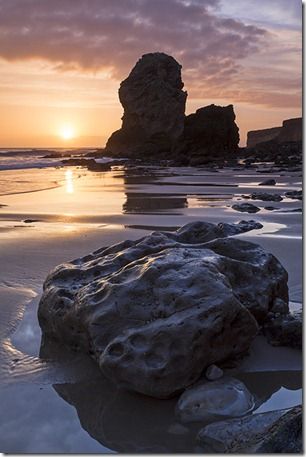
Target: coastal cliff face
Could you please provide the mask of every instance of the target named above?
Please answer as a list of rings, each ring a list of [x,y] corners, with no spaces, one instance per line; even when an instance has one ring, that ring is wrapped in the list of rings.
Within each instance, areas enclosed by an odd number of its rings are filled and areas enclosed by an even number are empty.
[[[235,122],[235,116],[233,106],[222,107],[213,105],[198,109],[195,113],[185,117],[185,108],[187,92],[183,91],[184,85],[181,78],[181,66],[174,58],[163,53],[151,53],[142,56],[133,69],[127,79],[121,83],[119,91],[119,98],[124,110],[121,129],[113,133],[107,142],[105,151],[108,155],[135,158],[155,158],[172,159],[180,163],[193,164],[191,162],[204,163],[213,155],[221,156],[238,150],[239,130]]]
[[[297,142],[302,141],[302,128],[303,130],[302,122],[302,118],[296,118],[292,119],[286,120],[283,123],[280,133],[278,137],[278,141],[281,143],[286,142]]]
[[[302,118],[295,118],[283,121],[282,127],[278,127],[248,132],[247,139],[247,147],[250,148],[257,146],[259,144],[274,140],[275,142],[280,144],[290,142],[302,142]]]
[[[249,131],[247,135],[247,147],[250,148],[255,146],[260,143],[266,142],[274,139],[278,136],[281,130],[281,127],[273,127],[275,128],[263,129],[264,130]]]
[[[124,110],[121,129],[113,133],[107,142],[106,149],[115,154],[122,154],[126,156],[148,153],[162,152],[171,150],[175,142],[182,134],[184,129],[185,107],[187,93],[182,90],[184,86],[181,77],[181,66],[174,58],[163,53],[151,53],[143,56],[137,63],[128,77],[121,83],[119,91],[119,98]]]

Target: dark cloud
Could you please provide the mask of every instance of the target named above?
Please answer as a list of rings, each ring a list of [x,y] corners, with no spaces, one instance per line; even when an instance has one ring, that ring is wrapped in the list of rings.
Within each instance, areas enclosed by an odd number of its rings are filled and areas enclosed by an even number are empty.
[[[233,65],[237,59],[245,58],[258,44],[260,37],[265,34],[264,30],[230,19],[219,19],[211,8],[219,3],[215,0],[203,0],[199,2],[189,2],[181,0],[60,0],[0,0],[0,55],[7,60],[31,58],[43,58],[64,66],[75,65],[86,70],[104,68],[109,68],[114,76],[119,79],[126,75],[130,68],[141,54],[158,50],[171,53],[184,63],[185,69],[203,67],[206,61],[215,62],[215,74],[220,70],[226,56],[229,67]]]
[[[120,80],[127,76],[131,68],[142,54],[149,52],[162,51],[173,55],[184,67],[183,77],[191,97],[208,88],[219,88],[220,84],[229,86],[242,69],[243,62],[259,50],[269,38],[269,32],[261,27],[246,24],[240,20],[223,17],[219,14],[220,0],[214,0],[0,0],[0,57],[10,61],[26,59],[45,59],[52,62],[58,70],[69,70],[76,68],[85,71],[108,70],[113,78]]]

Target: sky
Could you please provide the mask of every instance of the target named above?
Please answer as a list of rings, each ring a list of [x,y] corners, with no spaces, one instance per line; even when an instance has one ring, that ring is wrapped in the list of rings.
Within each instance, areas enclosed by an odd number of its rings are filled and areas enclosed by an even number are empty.
[[[118,99],[119,85],[142,55],[149,52],[164,52],[173,56],[182,66],[182,78],[188,93],[187,114],[212,103],[219,105],[233,104],[240,129],[241,145],[245,144],[247,131],[282,125],[283,119],[301,116],[302,92],[302,2],[297,0],[0,0],[0,147],[102,147],[112,132],[121,127],[122,108]]]

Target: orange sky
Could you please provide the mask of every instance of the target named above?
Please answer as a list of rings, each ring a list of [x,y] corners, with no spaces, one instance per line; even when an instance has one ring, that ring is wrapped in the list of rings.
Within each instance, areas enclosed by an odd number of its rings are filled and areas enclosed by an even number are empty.
[[[86,0],[54,0],[48,3],[37,0],[0,0],[0,147],[102,147],[109,135],[121,125],[122,110],[117,93],[120,81],[125,78],[139,57],[146,52],[162,51],[171,54],[183,65],[182,78],[188,91],[187,114],[202,106],[213,103],[223,105],[234,104],[241,137],[241,145],[245,145],[246,131],[281,125],[283,119],[301,116],[301,3],[296,0],[200,0],[162,0],[127,0],[123,1],[97,0]],[[75,138],[65,141],[59,134],[67,124],[75,131]]]

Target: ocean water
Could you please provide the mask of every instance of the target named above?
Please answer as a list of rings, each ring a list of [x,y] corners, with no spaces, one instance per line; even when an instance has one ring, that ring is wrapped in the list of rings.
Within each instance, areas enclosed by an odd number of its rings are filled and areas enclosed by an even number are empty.
[[[48,167],[61,166],[61,160],[73,156],[77,156],[96,150],[91,148],[77,149],[79,148],[70,149],[56,148],[52,149],[48,148],[37,149],[25,148],[15,148],[17,149],[0,148],[0,170],[36,168],[44,168]],[[43,157],[51,154],[59,154],[63,157],[55,158],[49,158]]]

